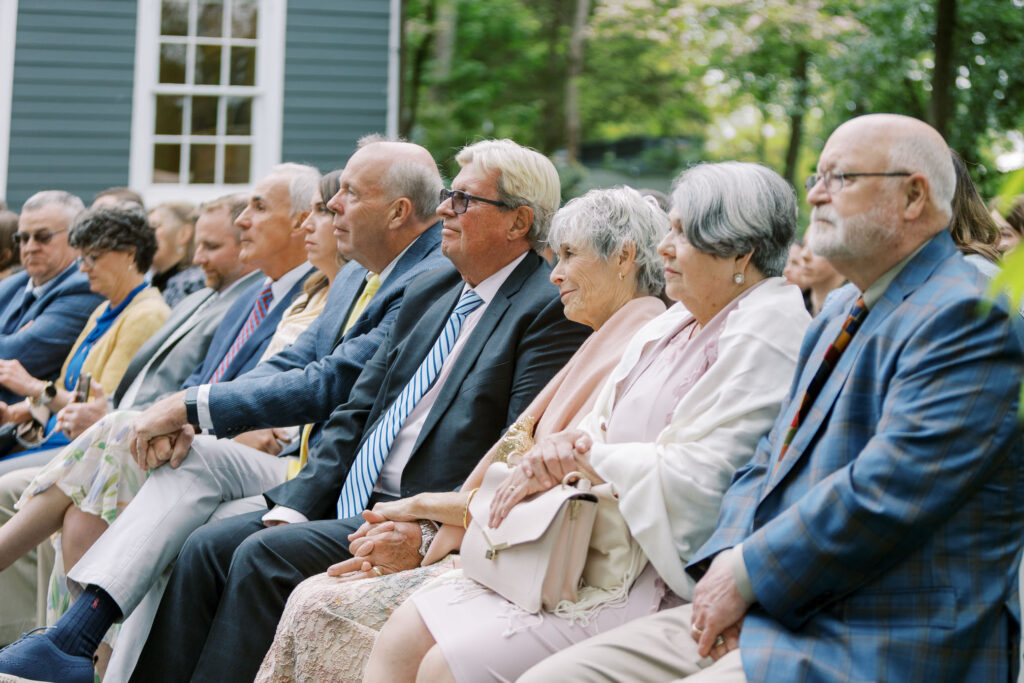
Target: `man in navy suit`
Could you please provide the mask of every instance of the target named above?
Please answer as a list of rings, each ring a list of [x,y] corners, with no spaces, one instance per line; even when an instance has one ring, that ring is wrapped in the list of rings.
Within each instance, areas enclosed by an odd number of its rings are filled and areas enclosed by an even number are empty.
[[[346,537],[364,521],[356,513],[337,519],[339,495],[353,485],[362,490],[352,510],[422,491],[457,487],[483,453],[579,347],[589,331],[564,319],[556,288],[549,281],[550,268],[532,248],[542,243],[560,197],[557,174],[547,158],[510,140],[477,142],[457,155],[462,169],[437,211],[443,220],[442,250],[454,266],[423,274],[411,287],[391,333],[359,377],[347,402],[335,409],[307,466],[296,478],[264,494],[272,509],[241,515],[207,525],[193,534],[181,553],[133,680],[251,680],[273,636],[275,625],[292,586],[349,554]],[[382,443],[375,435],[392,433],[390,445],[382,446],[373,476],[354,484],[369,462],[366,449]],[[346,212],[359,204],[357,194],[341,199]],[[421,527],[412,522],[406,530],[420,539]],[[395,422],[396,410],[406,416]]]
[[[25,270],[0,281],[0,365],[5,360],[18,360],[31,376],[46,379],[55,379],[73,345],[92,312],[103,299],[90,291],[87,277],[77,270],[76,261],[78,254],[68,243],[68,234],[74,220],[85,208],[79,197],[57,190],[38,192],[24,203],[15,238],[21,242],[20,260]],[[0,401],[10,403],[24,398],[0,385]]]
[[[182,425],[186,418],[183,396],[202,397],[213,420],[209,427],[215,434],[231,436],[247,430],[322,421],[329,417],[332,407],[342,403],[366,361],[372,357],[396,318],[407,284],[418,275],[448,262],[440,253],[440,229],[435,212],[442,183],[434,160],[422,146],[366,138],[345,167],[339,195],[360,197],[338,207],[335,222],[341,252],[354,259],[339,272],[324,311],[294,344],[247,374],[232,381],[193,388],[160,401],[138,419]],[[115,587],[96,577],[96,572],[109,572],[118,589],[124,588],[117,580],[130,577],[132,595],[117,590],[118,603],[125,614],[132,611],[177,552],[190,531],[205,522],[219,502],[257,493],[284,481],[288,462],[233,440],[200,437],[180,469],[158,468],[132,503],[79,564],[88,574],[87,582]],[[122,631],[114,663],[123,667],[125,641],[149,631],[144,614],[135,613]],[[140,562],[124,564],[139,539],[146,539],[146,552],[134,558]],[[251,510],[252,501],[236,501],[235,510]],[[298,441],[284,451],[286,455],[297,449]],[[320,430],[313,429],[314,443]],[[230,514],[231,507],[217,514]]]
[[[959,254],[948,232],[956,179],[947,144],[932,127],[906,116],[874,115],[852,119],[832,133],[807,184],[813,230],[809,246],[851,281],[831,296],[805,336],[795,377],[775,425],[726,491],[715,531],[686,568],[697,582],[691,604],[638,620],[559,653],[527,673],[520,681],[673,680],[693,673],[701,681],[1010,681],[1019,631],[1014,597],[1024,518],[1024,456],[1017,413],[1024,354],[1019,315],[1003,301],[990,301],[985,278]]]

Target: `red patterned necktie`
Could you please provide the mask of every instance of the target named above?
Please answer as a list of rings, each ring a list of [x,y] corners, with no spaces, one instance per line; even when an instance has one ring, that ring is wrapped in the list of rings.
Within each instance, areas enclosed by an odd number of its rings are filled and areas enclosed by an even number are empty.
[[[272,284],[268,284],[261,292],[248,318],[229,349],[211,377],[210,383],[216,383],[220,381],[237,353],[256,329],[265,316],[273,299]]]
[[[804,393],[801,400],[799,408],[785,436],[775,470],[777,471],[786,454],[795,434],[802,423],[842,354],[848,346],[852,338],[867,315],[867,310],[862,296],[857,299],[838,336],[827,349],[822,362]]]

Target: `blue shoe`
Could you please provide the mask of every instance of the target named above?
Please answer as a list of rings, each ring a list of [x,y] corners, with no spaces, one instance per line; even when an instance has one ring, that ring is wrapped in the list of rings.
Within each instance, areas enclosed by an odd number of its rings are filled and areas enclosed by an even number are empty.
[[[94,683],[94,668],[91,660],[87,657],[70,655],[59,650],[43,629],[37,629],[25,634],[22,638],[0,651],[0,683]]]

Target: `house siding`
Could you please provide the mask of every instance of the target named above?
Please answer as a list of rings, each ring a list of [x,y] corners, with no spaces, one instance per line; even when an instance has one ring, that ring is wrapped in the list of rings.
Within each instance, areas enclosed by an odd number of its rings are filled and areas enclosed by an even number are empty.
[[[33,0],[19,2],[12,96],[7,195],[9,204],[16,209],[34,192],[44,189],[64,189],[80,196],[88,204],[95,193],[106,187],[126,184],[128,177],[137,1],[133,0]]]
[[[388,54],[390,7],[388,0],[333,0],[330,4],[312,0],[289,0],[286,33],[282,152],[282,160],[307,163],[326,171],[343,166],[359,138],[370,133],[385,133],[387,118]]]

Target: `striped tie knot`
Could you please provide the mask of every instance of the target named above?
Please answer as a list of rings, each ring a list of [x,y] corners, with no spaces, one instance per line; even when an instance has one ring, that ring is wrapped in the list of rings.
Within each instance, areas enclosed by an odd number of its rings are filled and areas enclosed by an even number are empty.
[[[345,480],[337,505],[339,519],[353,517],[361,513],[368,503],[374,486],[401,426],[419,401],[435,381],[445,361],[455,344],[466,318],[484,302],[473,290],[467,290],[462,295],[433,345],[397,398],[388,408],[361,446]]]

